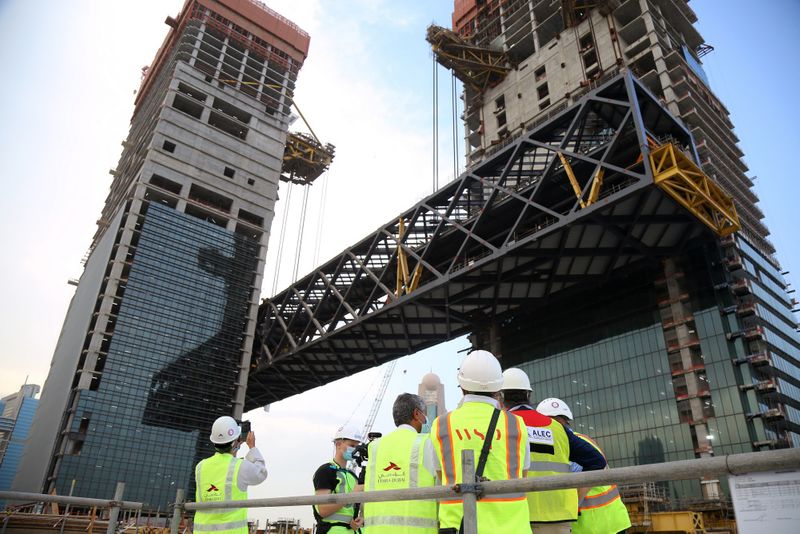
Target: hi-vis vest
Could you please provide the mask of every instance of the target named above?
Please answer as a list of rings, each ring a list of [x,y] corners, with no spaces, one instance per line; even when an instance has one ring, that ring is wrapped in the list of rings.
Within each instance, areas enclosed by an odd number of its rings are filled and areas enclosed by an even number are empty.
[[[198,463],[195,470],[196,492],[196,502],[217,502],[247,499],[247,492],[239,490],[237,484],[239,470],[243,460],[235,458],[232,454],[215,453],[217,454]],[[196,512],[194,522],[194,533],[211,532],[215,534],[248,534],[247,508],[233,509],[205,510]]]
[[[444,416],[438,417],[432,424],[431,433],[434,449],[442,469],[442,485],[448,486],[462,482],[461,451],[467,449],[473,449],[476,469],[478,464],[481,450],[494,408],[491,404],[476,402],[465,402],[462,406]],[[527,444],[524,424],[520,418],[501,411],[483,474],[489,480],[521,479]],[[524,493],[489,495],[482,498],[477,502],[477,515],[478,533],[530,534],[528,515],[528,504]],[[463,515],[463,499],[440,501],[439,514],[440,528],[459,528]]]
[[[627,510],[621,499],[616,485],[606,485],[592,488],[580,504],[580,515],[572,530],[573,534],[596,534],[617,533],[629,528],[631,524]],[[590,444],[605,457],[603,452],[594,440],[584,435],[574,432],[577,437]]]
[[[341,467],[333,460],[331,460],[328,467],[336,471],[337,484],[331,493],[336,494],[348,493],[353,492],[357,483],[357,479],[353,473],[347,469]],[[322,519],[318,522],[338,524],[348,527],[355,516],[354,504],[350,503],[344,505],[334,513]],[[318,506],[314,505],[315,512],[319,513]]]
[[[428,434],[419,434],[410,429],[400,428],[377,440],[370,443],[368,454],[369,462],[366,469],[365,489],[368,491],[430,487],[435,485],[435,473],[430,473],[423,465],[424,445],[430,438]],[[436,500],[412,500],[404,501],[364,503],[365,528],[367,534],[393,533],[420,534],[438,534],[437,505]]]
[[[566,474],[570,472],[569,451],[569,442],[566,432],[560,423],[534,410],[525,408],[510,411],[522,418],[526,425],[531,455],[531,466],[527,477],[536,477]],[[531,522],[550,522],[573,521],[578,518],[578,503],[577,488],[536,492],[531,492],[527,494]]]

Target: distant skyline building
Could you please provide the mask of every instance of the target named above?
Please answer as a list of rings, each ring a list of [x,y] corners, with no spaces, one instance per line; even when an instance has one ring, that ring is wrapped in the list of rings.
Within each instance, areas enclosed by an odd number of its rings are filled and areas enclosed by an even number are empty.
[[[446,413],[444,385],[443,385],[439,376],[431,372],[423,376],[418,388],[418,393],[425,403],[426,407],[427,423],[424,427],[422,432],[428,432],[433,421],[437,417]]]
[[[126,482],[125,497],[164,511],[180,487],[192,494],[194,463],[213,453],[208,437],[211,424],[218,415],[242,415],[264,265],[287,137],[291,100],[297,76],[308,52],[309,34],[256,0],[187,0],[177,17],[167,17],[168,34],[150,66],[144,70],[128,135],[122,150],[79,283],[68,310],[14,487],[18,490],[66,494],[75,479],[75,495],[109,499],[118,481]]]
[[[36,397],[40,391],[40,386],[33,384],[25,384],[15,393],[6,396],[0,399],[0,491],[6,491],[10,489],[18,468],[20,461],[39,401]],[[0,501],[1,508],[4,501]]]
[[[468,165],[476,165],[534,127],[565,110],[588,92],[600,87],[619,72],[629,69],[666,110],[683,122],[694,139],[686,154],[734,200],[742,228],[738,233],[721,239],[710,236],[688,242],[672,258],[615,271],[591,286],[552,299],[475,333],[476,345],[498,352],[504,367],[519,366],[530,374],[534,398],[559,397],[568,402],[575,415],[575,428],[599,440],[614,467],[779,448],[800,446],[800,339],[797,332],[796,301],[791,295],[766,228],[728,111],[714,93],[702,68],[702,56],[713,51],[694,26],[698,19],[686,0],[605,0],[589,4],[568,0],[455,0],[452,31],[485,52],[487,84],[465,84],[465,137]],[[717,480],[670,482],[671,496],[717,497],[721,488]],[[598,269],[591,256],[575,256],[563,277]],[[651,148],[671,143],[672,139],[648,137]],[[569,155],[580,149],[561,147]],[[637,236],[625,237],[636,247]],[[473,73],[456,73],[464,79]]]

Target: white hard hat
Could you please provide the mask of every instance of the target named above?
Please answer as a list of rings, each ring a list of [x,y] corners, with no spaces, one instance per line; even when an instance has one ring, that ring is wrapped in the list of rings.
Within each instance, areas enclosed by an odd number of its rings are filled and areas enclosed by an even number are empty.
[[[362,438],[360,430],[353,425],[349,424],[345,424],[344,426],[338,428],[333,438],[333,442],[340,439],[349,439],[361,442]]]
[[[234,418],[229,416],[223,416],[216,419],[212,426],[210,441],[215,444],[225,444],[235,441],[241,434],[241,428]]]
[[[550,417],[563,416],[570,420],[573,420],[573,415],[568,405],[563,400],[556,398],[548,398],[541,401],[535,410],[542,414]]]
[[[529,379],[526,373],[522,369],[516,368],[508,368],[503,373],[503,383],[502,390],[519,390],[532,391]]]
[[[468,354],[461,366],[458,372],[457,380],[460,386],[463,390],[471,392],[499,392],[503,384],[503,378],[502,369],[498,360],[492,353],[484,350],[477,350]]]

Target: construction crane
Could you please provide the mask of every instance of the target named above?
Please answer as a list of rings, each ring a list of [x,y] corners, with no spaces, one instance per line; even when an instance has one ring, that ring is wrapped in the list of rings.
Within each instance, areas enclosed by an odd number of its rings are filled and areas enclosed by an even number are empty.
[[[289,92],[288,96],[291,103],[310,132],[310,135],[298,132],[288,132],[286,142],[280,179],[287,182],[303,185],[310,185],[328,169],[335,155],[335,146],[329,143],[323,144],[319,139],[294,100],[293,95]],[[239,84],[247,86],[259,86],[278,91],[282,89],[281,85],[250,81],[241,81],[237,79],[219,79],[220,82],[234,85]]]
[[[392,360],[387,366],[380,384],[378,388],[377,393],[370,411],[363,428],[362,435],[365,439],[372,429],[390,380],[398,360]]]

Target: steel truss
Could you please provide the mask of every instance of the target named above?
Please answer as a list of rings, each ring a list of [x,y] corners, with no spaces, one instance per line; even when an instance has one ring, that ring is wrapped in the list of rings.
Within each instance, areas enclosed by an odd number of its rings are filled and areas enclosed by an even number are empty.
[[[654,184],[648,139],[666,140],[697,158],[690,132],[657,101],[629,72],[584,95],[575,105],[521,135],[518,139],[270,299],[262,301],[245,406],[249,409],[270,403],[484,327],[524,307],[603,282],[618,271],[680,252],[690,239],[711,231]],[[398,265],[404,273],[420,271],[418,283],[410,290],[397,291]],[[594,203],[584,203],[599,172],[604,176]],[[582,194],[577,195],[558,154],[567,160]]]
[[[504,52],[494,50],[469,43],[453,31],[436,25],[432,25],[427,28],[426,40],[430,43],[438,63],[447,68],[452,70],[456,77],[476,92],[481,93],[487,88],[500,82],[511,69],[507,56]]]

